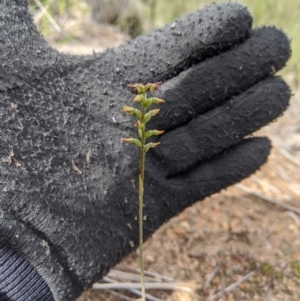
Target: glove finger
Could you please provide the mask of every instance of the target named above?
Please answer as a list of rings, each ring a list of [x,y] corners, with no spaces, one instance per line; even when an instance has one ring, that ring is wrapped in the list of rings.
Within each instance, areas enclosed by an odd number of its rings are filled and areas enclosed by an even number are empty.
[[[228,149],[219,155],[197,166],[186,175],[182,174],[174,179],[173,186],[178,187],[179,183],[184,184],[181,189],[177,189],[176,195],[178,195],[179,202],[186,202],[186,199],[190,199],[190,202],[202,199],[248,177],[258,169],[267,161],[271,146],[269,140],[266,138],[254,138],[250,139],[247,139]]]
[[[173,79],[163,84],[155,96],[165,99],[167,104],[154,121],[156,128],[161,128],[167,130],[175,127],[192,119],[197,115],[205,112],[220,105],[233,96],[239,94],[273,73],[283,68],[290,56],[291,52],[289,40],[283,32],[273,27],[265,27],[253,31],[250,38],[234,49],[225,53],[214,57],[194,66]]]
[[[289,99],[291,95],[290,89],[281,78],[275,78],[271,77],[263,81],[217,108],[199,116],[186,125],[175,129],[167,133],[161,137],[162,146],[154,150],[156,154],[164,164],[168,175],[177,173],[187,169],[194,165],[215,155],[232,145],[236,144],[246,136],[252,133],[268,123],[280,115],[287,108]]]
[[[187,207],[200,200],[246,178],[259,169],[261,165],[265,163],[270,151],[270,141],[266,138],[253,138],[244,140],[214,157],[210,160],[205,161],[197,165],[191,170],[160,182],[164,187],[155,186],[156,191],[160,192],[156,199],[159,204],[155,205],[145,207],[147,217],[157,218],[156,227],[179,213]],[[150,222],[155,223],[152,219]],[[162,190],[165,193],[161,194]]]
[[[236,3],[222,3],[220,4],[211,4],[200,10],[186,16],[186,17],[166,26],[147,35],[142,36],[136,39],[132,42],[117,49],[112,52],[116,61],[113,65],[117,69],[119,74],[123,74],[128,83],[145,82],[164,81],[179,73],[194,63],[205,59],[242,41],[249,36],[252,24],[252,18],[246,7]]]

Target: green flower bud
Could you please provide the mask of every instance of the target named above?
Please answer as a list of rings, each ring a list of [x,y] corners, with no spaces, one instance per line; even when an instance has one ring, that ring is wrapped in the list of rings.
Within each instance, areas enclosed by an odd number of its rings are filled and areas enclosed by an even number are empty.
[[[152,117],[150,113],[152,111],[150,111],[145,115],[144,119],[144,123],[147,123],[151,118]]]
[[[142,130],[145,131],[145,125],[138,120],[135,125],[135,127],[137,127]]]
[[[150,114],[152,116],[154,116],[158,114],[160,110],[161,109],[153,109],[155,110],[151,110],[147,113]]]
[[[155,135],[155,136],[163,134],[165,131],[154,130],[150,130],[145,133],[145,138],[148,138]]]
[[[150,145],[148,144],[144,146],[144,151],[146,154],[149,150],[150,149]]]
[[[135,113],[135,111],[136,109],[132,107],[127,106],[123,106],[123,111],[130,115],[134,115]]]
[[[159,104],[164,103],[166,102],[162,99],[156,97],[154,98],[150,98],[149,101],[151,99],[154,104]]]
[[[143,137],[143,133],[142,129],[139,128],[138,131],[139,137],[142,141]]]
[[[162,83],[163,82],[158,82],[156,83],[147,83],[145,87],[146,91],[148,91],[148,90],[153,93],[155,90],[159,88]]]
[[[142,114],[140,110],[136,109],[134,111],[134,115],[139,119],[141,119],[142,118]]]
[[[135,96],[135,97],[133,101],[137,103],[140,103],[144,98],[144,96],[142,95],[139,95]]]
[[[151,142],[150,145],[151,148],[157,147],[156,146],[161,144],[161,142],[157,142],[155,143]]]
[[[145,134],[145,138],[149,138],[149,137],[153,136],[153,132],[151,129],[149,132],[148,130]]]
[[[145,154],[150,148],[154,148],[160,144],[162,143],[160,142],[156,142],[158,143],[149,143],[144,146],[144,148]]]
[[[150,90],[152,88],[153,84],[151,83],[147,83],[145,86],[146,91]]]
[[[146,108],[147,108],[152,105],[152,101],[151,98],[149,99],[145,102],[144,101],[143,107]]]
[[[153,130],[152,129],[153,135],[157,135],[155,136],[163,134],[165,131],[163,130]]]
[[[158,143],[149,143],[151,148],[154,148],[160,144],[162,143],[160,142],[156,142]]]
[[[129,143],[134,144],[139,147],[141,148],[142,146],[142,144],[140,140],[133,138],[123,138],[123,141]]]
[[[130,85],[126,85],[129,87],[135,89],[138,94],[143,94],[141,93],[145,92],[146,89],[144,85],[142,84],[128,84]]]

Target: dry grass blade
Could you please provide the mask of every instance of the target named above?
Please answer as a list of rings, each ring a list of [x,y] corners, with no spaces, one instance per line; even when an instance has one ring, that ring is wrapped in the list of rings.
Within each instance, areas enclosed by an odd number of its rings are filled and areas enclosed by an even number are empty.
[[[163,282],[176,282],[176,280],[172,278],[165,276],[161,275],[157,273],[146,271],[145,270],[145,275],[151,277],[156,278],[154,279],[158,279]]]
[[[275,169],[277,173],[282,179],[286,181],[288,189],[297,195],[300,195],[300,191],[299,186],[295,179],[286,173],[281,167],[277,166],[272,169]]]
[[[126,266],[126,270],[129,270],[133,272],[120,271],[112,269],[108,275],[109,276],[102,278],[103,282],[108,282],[106,283],[98,283],[94,284],[93,289],[98,290],[105,290],[115,295],[116,292],[114,290],[120,289],[127,290],[135,295],[139,297],[141,296],[140,285],[140,270],[132,269]],[[176,280],[156,273],[145,271],[146,289],[161,290],[174,290],[190,293],[194,292],[195,289],[200,288],[195,285],[191,283],[186,283],[176,282]],[[151,301],[163,301],[149,294],[146,294],[146,300]],[[118,297],[124,300],[131,300],[131,298],[127,299],[128,297],[118,293]]]
[[[288,151],[282,148],[279,149],[279,150],[282,155],[291,161],[295,164],[300,167],[300,161],[297,157],[293,155]]]
[[[261,199],[273,204],[281,207],[287,210],[300,214],[300,208],[295,207],[284,203],[271,198],[263,194],[256,191],[241,184],[236,184],[235,187],[245,192],[255,196]]]
[[[165,276],[159,274],[154,272],[145,271],[145,276],[148,276],[148,279],[154,279],[156,281],[158,280],[164,282],[178,282],[175,279]],[[133,273],[137,274],[138,276],[140,275],[140,271],[139,269],[129,268],[131,267],[126,267],[126,270],[131,271]],[[119,271],[114,270],[110,270],[117,273],[119,273]],[[129,274],[131,274],[130,272]],[[109,274],[110,276],[110,273]]]
[[[299,219],[298,214],[297,216],[294,212],[290,211],[289,214],[300,226],[300,217]]]
[[[136,299],[125,296],[112,290],[105,290],[108,292],[112,295],[117,297],[122,300],[127,301],[136,301]]]
[[[143,296],[142,295],[141,291],[138,289],[129,289],[129,291],[139,297]],[[154,297],[149,294],[146,294],[146,300],[153,301],[163,301]],[[103,280],[104,282],[113,283],[119,283],[119,282],[108,277],[104,277]],[[137,282],[139,283],[139,278]],[[111,290],[110,290],[111,292],[113,291]]]
[[[194,292],[194,290],[199,289],[201,289],[201,287],[194,285],[190,283],[174,282],[176,283],[166,283],[152,282],[150,283],[145,283],[145,288],[149,290],[149,289],[156,290],[175,290],[184,291],[190,293]],[[127,289],[125,290],[134,289],[139,289],[141,284],[137,283],[121,283],[117,282],[119,283],[96,283],[93,285],[93,289],[97,290],[118,289]]]
[[[120,271],[112,269],[107,276],[116,280],[123,281],[139,282],[140,280],[140,270],[129,269],[127,270],[132,270],[132,272],[128,272]],[[148,282],[155,282],[159,281],[164,282],[176,282],[176,280],[168,277],[163,276],[158,274],[145,271],[145,280]]]
[[[256,271],[253,271],[251,272],[236,282],[226,288],[220,292],[214,295],[207,299],[207,301],[212,301],[216,300],[229,293],[235,289],[239,286],[244,282],[248,281],[249,279],[255,275]]]
[[[112,279],[119,280],[117,281],[123,282],[127,281],[136,282],[140,282],[140,275],[138,274],[132,274],[132,273],[115,270],[111,270],[107,276],[108,277]],[[148,277],[146,277],[145,280],[149,282],[151,281],[155,281],[155,279]]]
[[[209,276],[207,280],[204,285],[204,288],[207,288],[211,282],[216,276],[220,270],[223,265],[224,264],[219,264],[213,271]]]
[[[37,5],[40,9],[42,14],[46,16],[49,21],[55,29],[57,32],[61,32],[62,30],[55,20],[53,18],[47,11],[47,8],[44,7],[42,3],[38,0],[34,0]]]
[[[255,175],[253,175],[252,174],[251,179],[263,187],[267,187],[266,188],[274,193],[279,194],[281,193],[279,189],[276,187],[265,181],[261,179]]]

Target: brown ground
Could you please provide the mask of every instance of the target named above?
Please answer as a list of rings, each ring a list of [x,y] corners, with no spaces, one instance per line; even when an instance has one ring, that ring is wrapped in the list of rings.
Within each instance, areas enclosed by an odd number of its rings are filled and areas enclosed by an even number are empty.
[[[229,293],[211,300],[254,300],[258,301],[285,300],[300,300],[300,216],[277,205],[273,205],[259,197],[243,190],[245,186],[256,192],[282,203],[300,208],[300,89],[292,99],[290,108],[278,121],[261,130],[258,134],[269,136],[273,142],[273,149],[268,161],[259,172],[241,183],[243,186],[237,185],[194,205],[159,229],[144,245],[146,270],[173,278],[179,281],[197,285],[197,289],[192,293],[180,293],[172,291],[151,290],[147,291],[161,300],[177,301],[206,300],[211,296],[223,290],[254,270],[254,275]],[[93,48],[101,51],[108,46],[113,47],[129,39],[114,29],[88,24],[79,28],[68,44],[61,45],[54,43],[57,39],[52,39],[54,45],[64,51],[75,53],[91,53]],[[89,290],[76,301],[123,300],[101,291]],[[128,270],[133,267],[139,268],[138,253],[134,253],[117,266],[117,270]],[[292,85],[296,78],[290,74],[286,78]],[[125,295],[135,297],[124,291],[120,291]]]

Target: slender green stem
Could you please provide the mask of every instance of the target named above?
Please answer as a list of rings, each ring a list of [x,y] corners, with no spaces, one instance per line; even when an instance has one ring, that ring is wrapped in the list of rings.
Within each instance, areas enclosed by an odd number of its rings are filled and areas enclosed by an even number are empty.
[[[144,186],[144,182],[145,160],[145,150],[144,150],[146,138],[145,137],[145,130],[141,131],[143,132],[141,141],[142,143],[140,157],[140,165],[139,186],[139,244],[140,256],[141,278],[142,300],[145,301],[145,290],[144,269],[143,248],[143,202]],[[145,108],[143,108],[142,111],[142,117],[141,122],[144,123],[144,119],[146,112]]]

